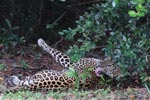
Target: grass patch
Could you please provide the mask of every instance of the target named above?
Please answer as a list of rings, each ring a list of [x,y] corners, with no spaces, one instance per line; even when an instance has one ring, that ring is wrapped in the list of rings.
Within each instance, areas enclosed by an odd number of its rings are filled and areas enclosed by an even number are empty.
[[[66,92],[62,91],[64,92],[57,91],[59,92],[53,92],[51,91],[46,93],[44,92],[40,92],[24,91],[20,91],[13,93],[12,92],[6,93],[2,95],[1,100],[90,100],[88,99],[92,100],[90,99],[95,100],[99,100],[101,98],[107,98],[108,96],[109,91],[110,93],[110,89],[106,89],[106,90],[103,89],[99,89],[94,91],[93,90],[87,91],[76,91],[70,90]]]
[[[40,92],[24,91],[20,91],[13,93],[12,92],[6,93],[2,95],[0,95],[0,100],[150,100],[150,96],[146,90],[146,88],[131,88],[115,90],[113,91],[109,88],[105,89],[90,90],[86,91],[75,91],[71,90],[60,92],[61,91],[55,92],[50,91],[46,93],[47,92]]]

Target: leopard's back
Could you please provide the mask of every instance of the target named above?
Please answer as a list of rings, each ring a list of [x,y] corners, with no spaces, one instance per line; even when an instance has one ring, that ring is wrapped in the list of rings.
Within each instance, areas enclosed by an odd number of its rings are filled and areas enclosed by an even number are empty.
[[[8,84],[13,84],[18,87],[17,88],[17,89],[21,88],[19,89],[35,90],[64,90],[76,88],[76,79],[73,77],[69,77],[66,73],[62,73],[58,71],[54,70],[44,70],[42,71],[41,71],[37,73],[30,77],[28,77],[23,80],[12,81],[10,81],[14,83],[10,83]],[[80,77],[79,84],[79,88],[82,89],[89,89],[93,88],[93,84],[98,85],[97,82],[99,77],[98,77],[93,74],[92,73],[92,77],[90,77],[83,81]],[[10,78],[16,78],[16,76],[14,77],[14,76]]]

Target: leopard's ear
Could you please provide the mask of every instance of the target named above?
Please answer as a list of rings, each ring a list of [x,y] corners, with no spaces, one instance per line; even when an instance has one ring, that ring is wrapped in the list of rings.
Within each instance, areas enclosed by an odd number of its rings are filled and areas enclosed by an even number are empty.
[[[106,60],[111,60],[111,57],[108,56],[103,60],[108,61]]]

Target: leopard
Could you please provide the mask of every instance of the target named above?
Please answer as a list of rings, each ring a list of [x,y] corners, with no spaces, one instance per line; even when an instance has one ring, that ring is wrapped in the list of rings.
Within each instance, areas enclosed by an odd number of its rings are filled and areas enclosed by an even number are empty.
[[[79,71],[81,71],[85,68],[94,68],[94,71],[97,67],[98,68],[100,69],[97,71],[102,72],[106,74],[112,78],[120,74],[120,68],[118,66],[114,65],[114,64],[111,58],[109,57],[107,57],[104,59],[103,60],[95,58],[81,58],[77,61],[79,62],[73,63],[71,63],[71,59],[64,53],[62,53],[62,52],[55,49],[49,46],[43,39],[39,39],[38,41],[38,45],[45,51],[49,53],[55,60],[58,63],[63,67],[67,69],[69,69],[70,66],[74,68]]]
[[[38,43],[39,47],[40,47],[45,51],[51,55],[56,62],[56,63],[60,64],[61,67],[63,67],[63,69],[62,71],[52,70],[44,70],[40,71],[35,74],[31,76],[27,76],[25,79],[21,80],[16,76],[14,75],[9,78],[7,82],[13,87],[18,90],[26,89],[31,90],[66,90],[72,88],[76,88],[76,78],[74,77],[69,76],[67,73],[68,72],[70,68],[74,68],[80,76],[80,74],[82,74],[84,69],[87,68],[92,68],[92,71],[90,71],[90,77],[88,77],[83,81],[82,77],[79,76],[79,88],[81,89],[85,89],[100,88],[99,82],[98,82],[102,73],[104,73],[110,77],[111,78],[113,78],[119,75],[120,73],[120,68],[117,66],[115,66],[110,58],[103,59],[103,60],[95,58],[82,58],[77,61],[78,62],[72,63],[70,58],[64,53],[63,53],[60,51],[49,46],[44,40],[40,38],[37,43]]]

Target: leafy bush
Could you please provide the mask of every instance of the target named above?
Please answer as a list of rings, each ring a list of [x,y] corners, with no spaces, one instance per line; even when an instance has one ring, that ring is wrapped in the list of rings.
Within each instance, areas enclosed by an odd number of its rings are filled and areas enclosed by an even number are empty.
[[[135,10],[129,10],[128,14],[132,17],[140,17],[145,16],[145,15],[148,11],[148,9],[145,9],[147,8],[143,6],[146,1],[144,0],[131,0],[130,3],[135,6]],[[149,2],[149,1],[148,0],[148,2]]]
[[[17,26],[17,30],[16,28],[13,32],[13,37],[12,34],[8,33],[7,36],[5,35],[5,41],[9,40],[10,39],[6,39],[7,37],[10,38],[10,37],[19,38],[24,37],[25,40],[29,42],[34,42],[40,37],[51,40],[51,42],[49,42],[53,44],[60,38],[57,33],[59,31],[65,28],[70,25],[70,26],[74,26],[74,21],[78,15],[83,12],[87,5],[77,6],[73,4],[78,4],[86,2],[87,1],[73,0],[67,0],[69,1],[63,0],[43,0],[39,1],[35,0],[25,0],[27,1],[21,0],[1,0],[0,3],[0,9],[1,9],[0,13],[0,32],[2,33],[5,31],[1,28],[3,28],[7,29],[7,27],[5,19],[7,19],[11,24],[11,26]],[[2,42],[0,41],[0,43],[4,43]],[[69,19],[68,17],[69,15]]]
[[[12,25],[9,19],[6,18],[5,21],[6,24],[4,28],[3,26],[1,29],[2,33],[0,35],[0,41],[4,46],[6,50],[10,48],[10,47],[14,48],[17,46],[15,45],[20,45],[20,44],[25,42],[24,37],[19,37],[16,33],[16,31],[20,28],[17,26],[12,26]]]
[[[147,69],[149,70],[150,68],[150,61],[145,59],[149,59],[150,53],[150,11],[147,9],[150,7],[150,3],[149,1],[133,0],[108,0],[105,2],[100,4],[96,4],[89,8],[89,12],[86,12],[76,21],[77,25],[75,28],[69,28],[60,32],[59,33],[59,34],[64,36],[65,38],[75,42],[75,44],[68,49],[68,54],[71,55],[72,59],[73,59],[85,56],[86,52],[88,52],[97,46],[98,47],[104,46],[103,50],[105,55],[107,56],[111,56],[114,60],[116,64],[120,66],[123,72],[123,75],[133,75],[138,73],[139,74]],[[131,12],[136,12],[135,15]],[[90,44],[85,44],[85,43],[89,43]],[[133,10],[136,9],[136,11]]]
[[[83,1],[75,0],[68,0],[70,1],[62,0],[43,0],[39,2],[40,1],[34,0],[25,0],[27,1],[21,0],[1,0],[0,3],[0,9],[1,7],[0,16],[0,34],[0,44],[4,45],[5,48],[12,53],[12,50],[8,50],[9,49],[17,50],[13,48],[25,42],[24,40],[25,40],[29,43],[34,42],[40,37],[51,40],[50,43],[53,44],[57,42],[60,38],[57,33],[59,31],[65,28],[69,25],[72,26],[74,25],[74,21],[78,15],[84,11],[85,6],[83,6],[79,8],[79,6],[75,7],[74,8],[74,3],[79,3]],[[69,20],[67,16],[71,16]],[[6,52],[6,50],[2,51]]]

